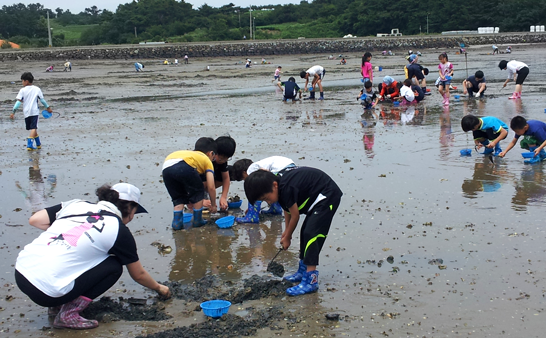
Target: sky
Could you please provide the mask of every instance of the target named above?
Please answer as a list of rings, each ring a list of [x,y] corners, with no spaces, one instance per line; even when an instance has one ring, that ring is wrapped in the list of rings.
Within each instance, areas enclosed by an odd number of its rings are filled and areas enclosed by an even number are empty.
[[[26,5],[33,3],[40,3],[45,7],[54,10],[59,7],[64,10],[69,9],[72,13],[76,14],[82,11],[87,7],[96,6],[100,9],[107,9],[114,12],[120,3],[121,4],[133,1],[131,0],[89,0],[85,1],[63,0],[34,0],[30,1],[26,0],[0,0],[1,5],[11,5],[17,3],[22,3]],[[246,7],[250,5],[281,4],[285,4],[292,3],[299,4],[300,0],[230,0],[185,0],[186,3],[192,4],[195,10],[205,3],[213,7],[219,7],[233,2],[236,6]]]

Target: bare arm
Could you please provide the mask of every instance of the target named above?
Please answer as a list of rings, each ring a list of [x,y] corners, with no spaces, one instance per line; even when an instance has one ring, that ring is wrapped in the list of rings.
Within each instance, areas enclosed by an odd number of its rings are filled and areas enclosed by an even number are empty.
[[[143,267],[139,260],[138,261],[127,265],[127,268],[132,279],[141,285],[151,289],[157,292],[162,296],[168,298],[172,295],[168,287],[163,285],[156,282]]]
[[[534,152],[535,154],[535,156],[539,154],[542,149],[546,146],[546,141],[544,141],[541,145],[536,148]]]
[[[499,154],[500,157],[504,157],[508,151],[509,151],[514,147],[517,142],[517,139],[515,138],[513,138],[509,145],[508,145],[504,151]]]
[[[230,185],[230,181],[229,172],[222,172],[222,194],[220,198],[220,209],[223,210],[227,209],[228,207],[227,199],[229,191]]]
[[[46,210],[42,209],[31,216],[29,220],[29,224],[41,230],[46,230],[51,226],[49,216]]]
[[[502,128],[501,127],[500,135],[496,139],[489,143],[487,147],[490,148],[492,148],[499,142],[507,136],[508,132],[506,129]]]
[[[211,203],[210,212],[215,213],[217,212],[216,199],[216,190],[213,173],[207,170],[206,175],[207,190],[209,194]]]
[[[292,236],[297,226],[300,216],[297,204],[293,204],[289,209],[288,222],[285,223],[285,230],[282,235],[281,240],[281,245],[286,251],[291,243]],[[285,215],[285,221],[287,220],[287,217]]]

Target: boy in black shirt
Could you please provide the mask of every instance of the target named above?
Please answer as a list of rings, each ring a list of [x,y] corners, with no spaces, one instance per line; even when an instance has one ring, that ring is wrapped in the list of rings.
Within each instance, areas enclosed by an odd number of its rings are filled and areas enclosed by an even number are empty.
[[[288,295],[295,296],[317,291],[319,286],[317,266],[319,261],[319,255],[328,233],[334,215],[338,207],[343,193],[332,179],[326,174],[318,169],[307,167],[289,168],[281,175],[275,175],[269,171],[258,170],[247,177],[244,184],[246,196],[252,205],[258,200],[266,201],[269,205],[278,202],[285,211],[285,229],[281,238],[281,245],[286,250],[290,246],[293,233],[298,223],[301,214],[307,215],[302,225],[300,233],[300,255],[299,270],[294,274],[283,278],[288,281],[301,283],[286,290]]]
[[[228,162],[235,152],[236,146],[235,140],[229,136],[220,136],[215,141],[217,148],[217,153],[215,158],[213,161],[215,186],[217,188],[222,187],[222,194],[220,195],[219,206],[220,210],[228,210],[228,196],[230,185],[230,178],[228,168]],[[210,207],[211,203],[209,198],[204,201],[204,207]],[[206,179],[205,175],[201,175],[202,180],[206,185]]]
[[[290,77],[287,82],[278,82],[277,85],[282,91],[283,89],[283,101],[287,101],[288,99],[297,100],[297,96],[299,93],[299,98],[300,100],[302,96],[302,92],[300,88],[296,83],[296,81],[294,77]]]

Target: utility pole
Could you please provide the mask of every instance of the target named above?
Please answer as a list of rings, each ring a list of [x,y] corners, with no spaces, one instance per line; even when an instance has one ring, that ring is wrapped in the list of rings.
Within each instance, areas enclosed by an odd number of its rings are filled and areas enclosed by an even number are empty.
[[[51,32],[49,16],[49,10],[47,10],[47,18],[48,30],[49,46],[51,49],[52,45],[52,41]]]
[[[250,39],[251,41],[253,36],[252,33],[253,29],[252,22],[252,12],[251,5],[249,10],[250,24]]]
[[[135,25],[134,30],[135,34],[135,38],[137,38],[137,28]]]
[[[429,13],[427,13],[427,36],[429,33],[429,18],[428,20],[429,16]]]
[[[254,32],[253,37],[255,41],[256,38],[256,28],[255,21],[255,17],[253,17]]]

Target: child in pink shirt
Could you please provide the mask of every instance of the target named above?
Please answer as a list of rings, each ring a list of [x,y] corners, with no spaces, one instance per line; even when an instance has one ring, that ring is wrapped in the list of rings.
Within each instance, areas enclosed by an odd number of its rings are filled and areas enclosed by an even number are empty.
[[[367,81],[373,82],[373,70],[371,62],[372,55],[370,52],[366,52],[363,56],[362,59],[361,70],[361,74],[363,77],[363,81],[364,85]]]
[[[440,62],[439,66],[438,66],[440,78],[438,89],[439,89],[439,93],[443,96],[443,105],[447,106],[449,103],[450,94],[449,90],[451,82],[451,79],[453,75],[453,66],[449,61],[448,63],[448,58],[447,53],[443,52],[445,53],[440,54],[438,58]]]

